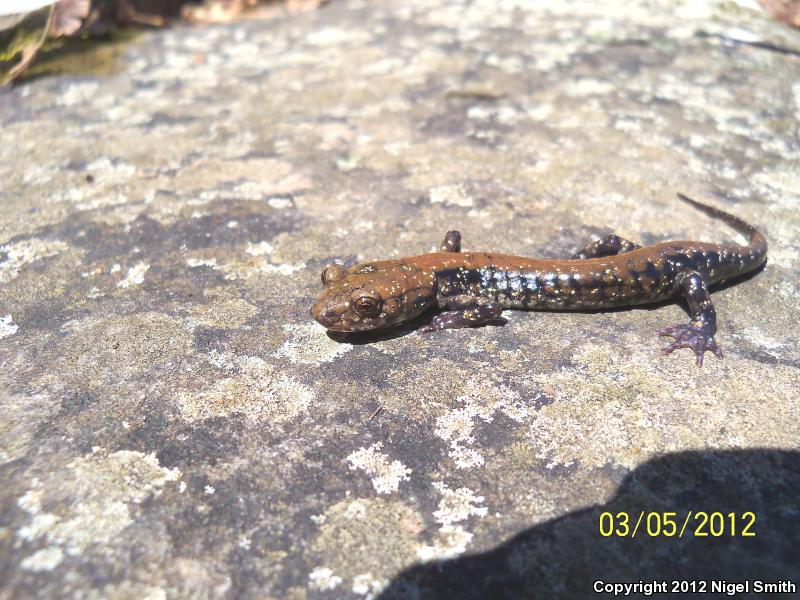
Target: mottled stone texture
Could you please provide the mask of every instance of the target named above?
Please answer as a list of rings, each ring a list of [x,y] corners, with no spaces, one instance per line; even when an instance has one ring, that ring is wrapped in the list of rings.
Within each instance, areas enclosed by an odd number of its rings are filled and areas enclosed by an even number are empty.
[[[338,0],[317,13],[205,28],[178,28],[147,34],[129,48],[118,74],[107,78],[51,77],[0,94],[0,395],[0,598],[291,598],[589,596],[592,580],[628,581],[658,577],[798,577],[800,447],[800,211],[800,59],[796,53],[724,41],[735,26],[783,50],[800,49],[800,35],[736,2],[598,2],[365,2]],[[418,336],[407,328],[376,338],[332,339],[308,317],[323,266],[418,253],[435,247],[449,227],[463,231],[465,248],[560,257],[609,232],[644,244],[667,239],[732,240],[736,234],[675,200],[677,190],[726,208],[762,228],[770,242],[769,263],[758,275],[715,292],[724,361],[710,356],[701,370],[688,350],[662,358],[654,329],[686,318],[681,305],[594,313],[507,313],[507,325]],[[598,534],[599,513],[606,511],[754,511],[756,538],[606,539]]]

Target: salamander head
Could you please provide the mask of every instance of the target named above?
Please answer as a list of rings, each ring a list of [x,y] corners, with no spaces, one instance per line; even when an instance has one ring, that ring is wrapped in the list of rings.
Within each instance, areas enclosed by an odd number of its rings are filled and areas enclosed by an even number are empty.
[[[435,280],[433,274],[399,261],[386,261],[347,268],[334,264],[326,268],[321,275],[325,291],[310,310],[313,318],[331,331],[349,332],[366,331],[390,326],[412,319],[433,304]]]

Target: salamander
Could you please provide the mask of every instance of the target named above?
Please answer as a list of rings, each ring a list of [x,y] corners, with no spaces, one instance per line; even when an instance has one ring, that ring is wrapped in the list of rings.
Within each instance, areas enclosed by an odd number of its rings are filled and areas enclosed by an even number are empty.
[[[613,234],[590,244],[568,259],[539,259],[484,252],[461,252],[461,237],[458,231],[448,231],[438,252],[398,259],[365,263],[347,268],[333,263],[322,272],[323,294],[311,308],[312,317],[330,331],[359,332],[394,326],[413,319],[435,307],[442,310],[418,330],[422,333],[483,325],[497,319],[505,309],[585,310],[632,306],[678,297],[687,300],[690,316],[689,324],[676,324],[657,330],[657,334],[674,338],[662,351],[666,355],[679,348],[690,348],[695,352],[697,365],[702,366],[705,352],[710,351],[722,359],[722,353],[714,338],[716,331],[716,315],[709,293],[709,286],[757,269],[766,261],[767,242],[764,236],[751,225],[729,213],[678,194],[680,199],[714,218],[724,222],[750,239],[746,245],[705,243],[693,241],[670,241],[643,247]]]

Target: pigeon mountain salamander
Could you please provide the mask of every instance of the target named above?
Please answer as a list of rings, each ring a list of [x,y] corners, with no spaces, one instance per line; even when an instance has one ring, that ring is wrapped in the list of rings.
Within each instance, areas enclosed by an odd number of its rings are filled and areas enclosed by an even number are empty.
[[[676,296],[686,299],[691,317],[689,324],[677,324],[658,330],[657,334],[675,339],[662,350],[667,354],[678,348],[690,348],[695,352],[697,365],[702,367],[704,352],[709,350],[721,358],[722,353],[713,337],[716,331],[716,314],[709,295],[709,286],[756,269],[766,261],[767,241],[755,228],[733,215],[678,194],[681,200],[726,223],[750,239],[746,245],[704,243],[692,241],[670,241],[643,248],[614,234],[592,243],[569,259],[538,259],[483,252],[461,252],[461,237],[458,231],[448,231],[439,252],[404,258],[366,263],[347,268],[337,264],[330,265],[321,273],[325,291],[311,309],[312,317],[331,331],[358,332],[390,327],[412,319],[433,307],[444,310],[418,330],[422,333],[445,329],[479,326],[499,317],[504,309],[583,310],[630,306],[661,301]]]

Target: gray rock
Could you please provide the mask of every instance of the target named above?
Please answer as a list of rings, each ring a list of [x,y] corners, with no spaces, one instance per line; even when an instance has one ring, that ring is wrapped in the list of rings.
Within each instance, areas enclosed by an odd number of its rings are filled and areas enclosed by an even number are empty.
[[[71,76],[37,80],[0,95],[0,391],[3,417],[0,426],[0,598],[197,598],[488,597],[492,595],[589,596],[593,582],[682,577],[797,577],[800,391],[800,219],[799,212],[800,34],[734,3],[590,3],[422,2],[371,4],[353,0],[281,19],[153,32],[129,47],[121,73],[103,79]],[[465,249],[564,257],[595,236],[612,232],[644,244],[672,238],[730,241],[736,234],[676,201],[675,191],[706,199],[759,226],[771,243],[764,271],[714,293],[725,360],[708,357],[701,371],[688,350],[662,357],[654,329],[686,318],[680,304],[598,313],[507,313],[507,325],[418,336],[408,328],[366,340],[336,341],[308,317],[323,266],[419,253],[433,248],[450,227],[462,230]],[[754,512],[757,538],[604,539],[598,525],[602,511],[729,512]]]

